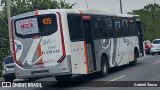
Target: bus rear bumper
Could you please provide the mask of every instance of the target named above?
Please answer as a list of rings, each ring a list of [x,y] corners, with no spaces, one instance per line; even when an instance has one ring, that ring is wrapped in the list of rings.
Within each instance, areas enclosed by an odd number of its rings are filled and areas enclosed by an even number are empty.
[[[40,78],[49,77],[57,75],[63,75],[72,74],[71,64],[71,60],[70,56],[66,56],[66,58],[59,64],[55,66],[51,67],[42,68],[30,69],[25,69],[21,67],[15,63],[15,74],[17,79],[29,79]]]

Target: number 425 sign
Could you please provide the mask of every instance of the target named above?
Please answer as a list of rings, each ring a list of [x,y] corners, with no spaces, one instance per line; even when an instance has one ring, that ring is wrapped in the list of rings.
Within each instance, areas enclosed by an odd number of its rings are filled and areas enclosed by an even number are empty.
[[[52,23],[52,22],[51,18],[44,18],[42,22],[44,23],[42,24],[48,25]]]

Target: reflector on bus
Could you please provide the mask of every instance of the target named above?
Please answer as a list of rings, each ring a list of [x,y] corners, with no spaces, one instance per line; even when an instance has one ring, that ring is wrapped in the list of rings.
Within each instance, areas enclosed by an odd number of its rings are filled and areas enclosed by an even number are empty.
[[[91,17],[89,16],[82,16],[82,20],[91,20]]]

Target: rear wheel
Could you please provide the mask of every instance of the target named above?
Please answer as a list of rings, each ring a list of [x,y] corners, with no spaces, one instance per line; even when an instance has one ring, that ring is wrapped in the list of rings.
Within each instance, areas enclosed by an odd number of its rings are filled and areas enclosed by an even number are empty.
[[[135,66],[137,63],[138,54],[137,53],[139,52],[134,52],[134,61],[130,62],[131,67],[132,66]]]
[[[154,55],[156,53],[151,52],[151,55]]]
[[[72,77],[72,75],[61,75],[59,76],[55,76],[55,79],[58,81],[70,81]]]
[[[3,78],[5,82],[13,82],[14,79],[16,79],[15,74],[7,74],[3,75]]]
[[[7,82],[13,82],[14,78],[4,78],[4,81]]]
[[[101,61],[101,72],[100,70],[99,74],[101,77],[105,77],[108,73],[109,65],[106,57],[102,56]]]

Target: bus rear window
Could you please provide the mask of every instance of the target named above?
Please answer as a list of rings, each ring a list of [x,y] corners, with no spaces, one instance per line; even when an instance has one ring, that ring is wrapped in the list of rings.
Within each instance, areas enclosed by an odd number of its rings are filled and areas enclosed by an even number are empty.
[[[57,24],[56,15],[54,14],[46,14],[44,15],[34,16],[22,18],[18,19],[14,21],[15,25],[15,29],[16,33],[17,36],[23,38],[27,38],[32,37],[36,35],[43,36],[51,34],[57,31]]]

